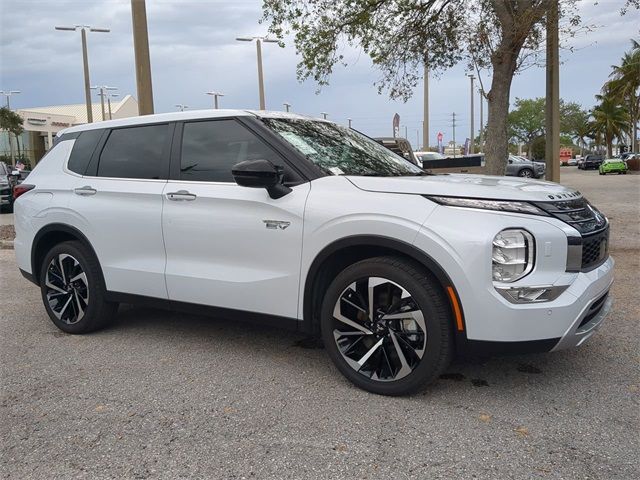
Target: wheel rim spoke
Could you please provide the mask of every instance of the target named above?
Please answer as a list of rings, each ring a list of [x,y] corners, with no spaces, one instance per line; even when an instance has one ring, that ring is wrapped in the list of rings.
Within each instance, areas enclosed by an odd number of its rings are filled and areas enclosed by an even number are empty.
[[[63,253],[53,258],[50,263],[45,276],[46,298],[51,311],[56,318],[68,324],[74,324],[80,321],[85,315],[89,300],[89,286],[87,276],[78,260],[71,255]]]
[[[410,374],[417,366],[422,359],[426,348],[427,335],[425,316],[408,291],[398,284],[388,279],[380,277],[367,277],[352,283],[343,291],[337,301],[333,311],[334,323],[333,336],[340,353],[349,366],[360,374],[373,380],[385,382],[397,380]]]

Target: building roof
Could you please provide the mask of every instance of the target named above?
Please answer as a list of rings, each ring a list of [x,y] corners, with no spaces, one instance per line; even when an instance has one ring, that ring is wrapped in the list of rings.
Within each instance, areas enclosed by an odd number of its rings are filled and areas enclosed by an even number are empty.
[[[71,116],[76,119],[74,124],[84,124],[88,121],[87,116],[86,103],[76,104],[51,106],[35,107],[20,109],[27,111],[36,113]],[[111,105],[112,116],[115,118],[130,116],[132,111],[137,112],[137,101],[130,95],[126,95],[120,100],[116,101],[112,100]],[[102,111],[101,102],[92,103],[92,112],[94,121],[98,121],[102,120]],[[105,101],[105,114],[108,119],[108,108]],[[124,116],[124,110],[128,110]]]

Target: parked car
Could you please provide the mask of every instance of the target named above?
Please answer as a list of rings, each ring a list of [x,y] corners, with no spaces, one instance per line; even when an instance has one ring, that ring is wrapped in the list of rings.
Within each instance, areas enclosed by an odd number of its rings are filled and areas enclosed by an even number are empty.
[[[425,161],[429,161],[446,160],[448,157],[437,152],[418,152],[413,152],[421,165]]]
[[[13,191],[14,187],[17,183],[17,177],[11,169],[11,167],[4,162],[0,161],[0,213],[6,210],[11,212],[13,201]]]
[[[546,167],[545,163],[536,162],[514,155],[509,155],[505,176],[514,176],[530,178],[540,178],[544,176]]]
[[[567,161],[567,165],[570,166],[577,166],[578,162],[578,159],[574,157],[573,158],[569,158]]]
[[[19,170],[18,173],[17,180],[18,185],[26,180],[28,176],[31,172],[30,170]]]
[[[602,163],[604,159],[603,155],[597,154],[587,154],[582,161],[583,162],[578,161],[578,168],[584,170],[593,169],[597,169]]]
[[[605,175],[611,173],[626,174],[628,169],[627,165],[625,161],[621,159],[613,158],[615,159],[605,159],[599,167],[599,171],[600,175]]]
[[[379,137],[374,139],[376,141],[395,153],[402,156],[417,166],[421,166],[421,164],[414,153],[410,143],[407,139],[399,137]]]
[[[21,274],[39,286],[45,310],[56,327],[71,334],[87,333],[106,325],[120,303],[152,302],[154,306],[212,314],[238,321],[260,321],[322,336],[326,351],[342,374],[359,387],[378,394],[405,395],[438,378],[456,352],[488,353],[549,351],[582,345],[601,325],[613,302],[609,296],[614,262],[608,253],[609,222],[580,192],[566,186],[526,179],[470,175],[431,175],[359,132],[322,120],[276,112],[233,110],[208,110],[142,116],[70,127],[58,134],[58,140],[23,183],[15,187],[15,254]]]
[[[632,152],[626,152],[621,155],[620,156],[621,159],[626,161],[627,159],[636,157],[636,156],[640,155],[640,154]]]

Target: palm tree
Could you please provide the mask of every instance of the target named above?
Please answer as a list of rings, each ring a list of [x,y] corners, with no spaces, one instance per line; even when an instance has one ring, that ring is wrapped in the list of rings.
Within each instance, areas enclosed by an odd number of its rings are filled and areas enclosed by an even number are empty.
[[[596,95],[596,99],[600,100],[600,104],[595,107],[592,112],[594,132],[604,140],[607,148],[607,156],[612,157],[613,143],[614,139],[621,139],[628,126],[630,119],[629,113],[624,106],[622,106],[614,96],[608,92],[604,95]]]
[[[591,138],[593,126],[588,120],[583,121],[573,126],[573,137],[577,142],[581,149],[580,153],[581,157],[584,153],[584,149],[586,146],[585,138]]]
[[[631,40],[632,47],[630,51],[625,53],[621,60],[620,65],[613,65],[609,80],[603,87],[603,91],[616,98],[619,102],[624,104],[628,110],[630,122],[626,130],[631,140],[631,145],[632,151],[637,151],[638,147],[637,142],[637,134],[638,122],[640,118],[640,43],[635,40]]]

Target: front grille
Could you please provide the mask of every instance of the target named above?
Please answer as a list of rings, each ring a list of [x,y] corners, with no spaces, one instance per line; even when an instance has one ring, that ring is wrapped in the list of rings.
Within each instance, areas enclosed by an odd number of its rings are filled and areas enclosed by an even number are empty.
[[[604,262],[608,256],[609,240],[609,229],[608,227],[603,231],[583,238],[582,261],[582,270],[589,270],[598,266]]]
[[[559,219],[573,227],[581,233],[582,248],[581,271],[587,271],[593,269],[605,262],[608,256],[609,242],[609,225],[607,219],[583,197],[575,197],[579,192],[572,194],[566,194],[569,198],[558,199],[553,201],[536,203],[536,205],[552,216]]]

